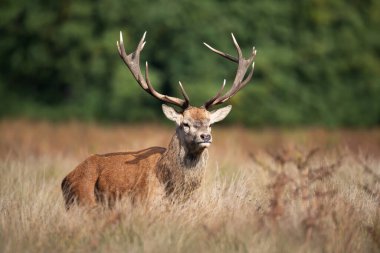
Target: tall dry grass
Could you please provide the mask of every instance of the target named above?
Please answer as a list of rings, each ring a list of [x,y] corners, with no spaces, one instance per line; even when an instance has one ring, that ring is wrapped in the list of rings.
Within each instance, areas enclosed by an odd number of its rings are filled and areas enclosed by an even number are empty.
[[[209,164],[202,187],[186,202],[172,204],[131,206],[128,200],[121,202],[112,210],[101,208],[89,211],[76,208],[66,213],[60,190],[60,183],[63,177],[89,154],[125,150],[133,150],[156,145],[166,146],[174,129],[157,126],[98,126],[75,123],[55,124],[40,122],[16,121],[2,121],[0,127],[0,252],[259,252],[380,252],[380,131],[333,131],[317,130],[279,131],[275,130],[251,131],[241,128],[214,128],[214,142],[211,148]]]

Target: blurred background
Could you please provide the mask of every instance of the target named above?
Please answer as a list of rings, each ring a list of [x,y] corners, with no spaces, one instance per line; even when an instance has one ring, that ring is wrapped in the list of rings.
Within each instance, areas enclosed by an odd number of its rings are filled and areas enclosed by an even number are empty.
[[[142,64],[146,59],[150,64],[150,75],[155,88],[165,94],[179,96],[178,81],[183,82],[194,106],[198,106],[216,93],[225,78],[230,86],[235,74],[236,65],[212,53],[202,45],[204,41],[216,48],[231,54],[236,54],[229,33],[234,33],[245,55],[250,54],[252,45],[258,49],[254,75],[250,84],[230,101],[235,109],[226,122],[248,126],[263,127],[268,126],[277,127],[310,126],[361,128],[374,127],[380,125],[380,0],[336,0],[284,1],[278,0],[256,1],[249,0],[229,1],[189,1],[146,0],[50,1],[2,0],[0,7],[0,118],[18,118],[45,119],[54,121],[73,120],[104,122],[119,122],[164,121],[159,102],[144,92],[137,84],[117,53],[116,44],[120,29],[123,33],[127,52],[133,52],[143,33],[147,30],[147,43],[141,56]]]

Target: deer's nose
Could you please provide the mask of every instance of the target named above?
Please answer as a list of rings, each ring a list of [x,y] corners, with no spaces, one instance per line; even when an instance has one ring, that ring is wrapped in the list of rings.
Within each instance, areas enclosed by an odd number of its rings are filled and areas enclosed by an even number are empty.
[[[209,134],[201,134],[200,136],[203,141],[207,142],[211,140],[211,135]]]

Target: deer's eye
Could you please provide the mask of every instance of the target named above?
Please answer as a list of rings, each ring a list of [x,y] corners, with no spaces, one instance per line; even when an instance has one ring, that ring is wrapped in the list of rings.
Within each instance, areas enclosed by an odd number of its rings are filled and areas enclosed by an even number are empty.
[[[189,128],[190,127],[188,123],[183,123],[183,127],[185,128]]]

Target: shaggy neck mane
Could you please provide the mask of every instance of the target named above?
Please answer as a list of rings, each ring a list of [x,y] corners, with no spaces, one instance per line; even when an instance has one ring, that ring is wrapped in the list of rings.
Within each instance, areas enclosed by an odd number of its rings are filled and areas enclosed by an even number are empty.
[[[182,140],[178,130],[177,130],[171,140],[170,144],[157,165],[157,175],[161,183],[165,185],[166,194],[170,196],[173,192],[186,195],[199,187],[203,176],[204,170],[207,164],[208,156],[208,152],[206,148],[196,152],[189,150],[188,148]]]

